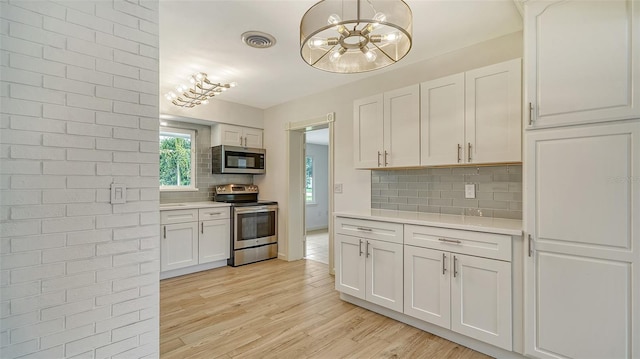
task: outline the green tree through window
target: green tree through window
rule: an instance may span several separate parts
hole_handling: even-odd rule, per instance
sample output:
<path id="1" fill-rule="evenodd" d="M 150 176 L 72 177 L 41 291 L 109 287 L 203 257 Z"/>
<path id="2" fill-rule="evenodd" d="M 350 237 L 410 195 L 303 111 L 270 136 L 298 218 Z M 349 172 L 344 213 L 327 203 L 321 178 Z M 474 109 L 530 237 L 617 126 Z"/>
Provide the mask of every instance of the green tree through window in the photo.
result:
<path id="1" fill-rule="evenodd" d="M 193 187 L 193 166 L 192 135 L 187 131 L 172 131 L 169 129 L 161 129 L 159 140 L 159 174 L 161 187 Z"/>
<path id="2" fill-rule="evenodd" d="M 307 203 L 315 203 L 313 183 L 313 157 L 309 156 L 306 156 L 305 161 L 305 172 L 306 176 L 305 187 L 305 198 Z"/>

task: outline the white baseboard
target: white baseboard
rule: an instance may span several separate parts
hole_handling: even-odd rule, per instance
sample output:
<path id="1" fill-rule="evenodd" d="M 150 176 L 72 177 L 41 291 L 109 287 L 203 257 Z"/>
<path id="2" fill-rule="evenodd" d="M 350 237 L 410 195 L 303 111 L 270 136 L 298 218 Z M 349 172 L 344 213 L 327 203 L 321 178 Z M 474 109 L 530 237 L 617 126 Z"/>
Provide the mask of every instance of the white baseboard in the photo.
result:
<path id="1" fill-rule="evenodd" d="M 166 279 L 193 273 L 206 270 L 227 266 L 227 259 L 217 261 L 188 267 L 182 268 L 166 271 L 160 273 L 160 280 Z"/>
<path id="2" fill-rule="evenodd" d="M 322 225 L 324 226 L 314 227 L 308 227 L 306 228 L 306 232 L 313 231 L 321 230 L 325 229 L 328 230 L 328 225 Z"/>

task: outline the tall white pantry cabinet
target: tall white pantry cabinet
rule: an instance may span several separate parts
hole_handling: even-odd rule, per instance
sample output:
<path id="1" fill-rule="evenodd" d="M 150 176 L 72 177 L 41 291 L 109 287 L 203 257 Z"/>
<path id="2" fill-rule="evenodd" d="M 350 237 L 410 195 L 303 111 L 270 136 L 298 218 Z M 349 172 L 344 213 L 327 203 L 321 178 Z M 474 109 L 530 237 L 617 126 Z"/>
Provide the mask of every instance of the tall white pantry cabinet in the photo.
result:
<path id="1" fill-rule="evenodd" d="M 525 355 L 537 358 L 640 358 L 640 75 L 640 2 L 633 0 L 569 0 L 565 1 L 525 1 L 524 46 L 525 50 L 524 181 L 524 227 L 528 242 L 528 257 L 525 263 Z"/>

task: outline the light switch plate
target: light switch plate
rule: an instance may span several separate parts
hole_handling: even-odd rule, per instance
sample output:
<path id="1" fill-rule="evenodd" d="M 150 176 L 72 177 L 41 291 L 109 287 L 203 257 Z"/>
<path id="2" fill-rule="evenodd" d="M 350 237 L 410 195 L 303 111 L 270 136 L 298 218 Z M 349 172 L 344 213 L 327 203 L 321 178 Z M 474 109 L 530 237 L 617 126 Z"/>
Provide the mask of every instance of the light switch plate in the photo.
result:
<path id="1" fill-rule="evenodd" d="M 334 193 L 342 193 L 343 191 L 343 184 L 341 183 L 337 183 L 335 184 L 334 185 Z"/>
<path id="2" fill-rule="evenodd" d="M 468 199 L 472 199 L 476 198 L 476 193 L 475 184 L 465 184 L 465 198 Z"/>
<path id="3" fill-rule="evenodd" d="M 111 186 L 111 203 L 114 204 L 122 204 L 126 203 L 126 185 L 124 184 L 120 184 L 112 183 Z"/>

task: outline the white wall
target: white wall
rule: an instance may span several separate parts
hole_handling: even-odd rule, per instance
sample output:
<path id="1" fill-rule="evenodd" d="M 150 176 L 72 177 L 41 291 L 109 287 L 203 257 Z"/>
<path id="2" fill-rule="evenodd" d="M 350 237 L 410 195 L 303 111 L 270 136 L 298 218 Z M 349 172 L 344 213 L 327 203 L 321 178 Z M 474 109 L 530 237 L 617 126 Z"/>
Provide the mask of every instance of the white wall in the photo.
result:
<path id="1" fill-rule="evenodd" d="M 306 155 L 313 157 L 314 167 L 314 186 L 315 204 L 306 204 L 305 219 L 306 229 L 309 230 L 328 228 L 328 165 L 328 146 L 306 143 Z"/>
<path id="2" fill-rule="evenodd" d="M 0 3 L 1 64 L 0 149 L 0 254 L 0 358 L 13 358 L 26 356 L 44 358 L 80 357 L 121 358 L 158 357 L 159 302 L 158 117 L 158 0 L 126 1 L 4 1 Z M 128 187 L 126 204 L 109 204 L 111 182 L 122 183 Z"/>
<path id="3" fill-rule="evenodd" d="M 335 212 L 370 208 L 371 184 L 370 171 L 353 169 L 353 100 L 386 91 L 515 58 L 522 57 L 522 32 L 518 32 L 454 51 L 434 58 L 386 72 L 379 75 L 314 95 L 276 106 L 265 110 L 264 120 L 265 128 L 264 142 L 269 158 L 266 176 L 256 176 L 253 182 L 260 186 L 261 193 L 264 197 L 278 200 L 280 209 L 279 226 L 279 250 L 281 254 L 287 252 L 287 216 L 288 212 L 287 199 L 287 167 L 285 159 L 287 155 L 287 140 L 285 125 L 290 122 L 296 122 L 323 116 L 330 112 L 335 112 L 335 170 L 334 178 L 335 184 L 343 184 L 343 193 L 334 195 Z"/>

